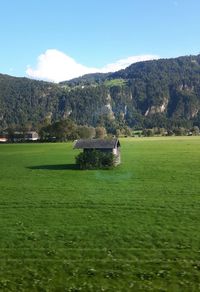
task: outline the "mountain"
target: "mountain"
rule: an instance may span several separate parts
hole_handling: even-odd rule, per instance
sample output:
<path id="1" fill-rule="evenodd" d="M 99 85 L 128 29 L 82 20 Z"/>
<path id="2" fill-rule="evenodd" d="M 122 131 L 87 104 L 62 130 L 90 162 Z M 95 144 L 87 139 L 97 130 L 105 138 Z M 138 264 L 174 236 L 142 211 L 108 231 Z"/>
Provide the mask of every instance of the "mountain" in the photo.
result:
<path id="1" fill-rule="evenodd" d="M 70 79 L 72 80 L 60 82 L 61 85 L 69 85 L 74 86 L 82 84 L 88 84 L 88 85 L 92 83 L 101 83 L 107 79 L 111 73 L 90 73 L 92 74 L 87 74 L 81 77 Z"/>
<path id="2" fill-rule="evenodd" d="M 118 127 L 128 126 L 136 128 L 153 127 L 161 127 L 170 128 L 179 126 L 190 127 L 195 125 L 200 126 L 200 55 L 195 56 L 187 56 L 171 59 L 163 59 L 141 62 L 133 64 L 125 69 L 117 72 L 104 74 L 100 73 L 90 74 L 57 84 L 47 82 L 32 80 L 25 78 L 18 78 L 0 74 L 0 128 L 3 129 L 12 126 L 23 126 L 30 125 L 34 128 L 43 123 L 69 117 L 74 120 L 79 124 L 84 124 L 96 126 L 100 124 L 105 126 L 111 132 Z"/>

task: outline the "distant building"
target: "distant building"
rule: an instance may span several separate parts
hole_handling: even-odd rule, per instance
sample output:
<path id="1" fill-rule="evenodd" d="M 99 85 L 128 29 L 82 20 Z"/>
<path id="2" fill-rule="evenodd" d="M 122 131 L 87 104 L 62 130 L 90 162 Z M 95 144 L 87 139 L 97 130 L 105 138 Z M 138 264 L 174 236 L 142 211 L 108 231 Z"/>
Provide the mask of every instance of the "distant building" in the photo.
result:
<path id="1" fill-rule="evenodd" d="M 18 142 L 31 141 L 35 141 L 39 140 L 39 136 L 37 132 L 34 131 L 22 132 L 15 131 L 14 133 L 6 135 L 8 136 L 8 140 L 12 142 Z"/>
<path id="2" fill-rule="evenodd" d="M 26 132 L 25 135 L 25 140 L 31 141 L 35 141 L 39 140 L 39 136 L 37 132 L 35 131 L 28 131 L 30 132 Z"/>
<path id="3" fill-rule="evenodd" d="M 4 143 L 8 141 L 8 139 L 6 135 L 0 135 L 0 143 Z"/>
<path id="4" fill-rule="evenodd" d="M 83 151 L 90 151 L 95 149 L 104 152 L 112 152 L 115 157 L 115 165 L 116 165 L 120 164 L 121 160 L 120 149 L 120 143 L 118 139 L 116 138 L 112 139 L 81 139 L 76 141 L 74 147 L 74 149 L 83 149 Z"/>
<path id="5" fill-rule="evenodd" d="M 39 140 L 39 136 L 37 132 L 35 131 L 30 131 L 23 133 L 25 132 L 22 132 L 16 131 L 11 133 L 5 132 L 4 134 L 4 132 L 0 134 L 0 143 L 11 142 L 18 142 L 31 141 L 35 141 Z"/>

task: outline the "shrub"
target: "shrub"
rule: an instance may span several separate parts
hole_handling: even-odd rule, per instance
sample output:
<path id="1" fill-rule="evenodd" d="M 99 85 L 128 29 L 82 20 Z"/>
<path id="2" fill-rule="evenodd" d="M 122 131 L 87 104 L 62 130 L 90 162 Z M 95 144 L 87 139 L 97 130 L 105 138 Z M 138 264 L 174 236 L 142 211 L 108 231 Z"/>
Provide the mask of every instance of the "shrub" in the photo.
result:
<path id="1" fill-rule="evenodd" d="M 112 152 L 104 152 L 97 150 L 93 149 L 95 150 L 91 150 L 85 151 L 81 153 L 76 156 L 76 163 L 79 165 L 80 169 L 106 169 L 110 168 L 114 166 L 114 156 Z"/>

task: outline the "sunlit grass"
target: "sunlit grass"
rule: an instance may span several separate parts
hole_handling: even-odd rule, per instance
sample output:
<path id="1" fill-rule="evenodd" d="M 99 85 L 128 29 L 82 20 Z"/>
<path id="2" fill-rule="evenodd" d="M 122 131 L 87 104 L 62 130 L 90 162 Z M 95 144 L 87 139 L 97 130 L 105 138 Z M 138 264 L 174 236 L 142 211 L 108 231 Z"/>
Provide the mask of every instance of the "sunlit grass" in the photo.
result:
<path id="1" fill-rule="evenodd" d="M 113 170 L 80 171 L 74 167 L 74 158 L 78 152 L 72 149 L 72 143 L 50 144 L 34 144 L 0 145 L 0 288 L 4 291 L 77 291 L 143 291 L 195 291 L 199 289 L 200 277 L 200 219 L 200 137 L 173 138 L 134 138 L 121 140 L 122 148 L 122 164 Z"/>
<path id="2" fill-rule="evenodd" d="M 117 86 L 121 86 L 126 84 L 126 81 L 123 79 L 119 79 L 121 78 L 117 79 L 107 80 L 104 82 L 104 85 L 108 87 Z"/>

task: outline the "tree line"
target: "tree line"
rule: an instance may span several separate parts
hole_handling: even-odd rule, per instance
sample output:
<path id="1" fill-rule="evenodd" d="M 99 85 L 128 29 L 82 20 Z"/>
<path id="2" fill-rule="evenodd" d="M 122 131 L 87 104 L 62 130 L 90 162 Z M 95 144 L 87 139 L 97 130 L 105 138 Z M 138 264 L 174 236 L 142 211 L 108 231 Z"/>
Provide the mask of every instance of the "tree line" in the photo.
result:
<path id="1" fill-rule="evenodd" d="M 180 127 L 169 128 L 157 127 L 148 128 L 140 129 L 135 130 L 134 128 L 124 127 L 112 129 L 111 126 L 112 131 L 108 131 L 104 126 L 100 125 L 94 127 L 87 125 L 77 125 L 73 120 L 69 119 L 63 119 L 50 124 L 41 125 L 37 132 L 39 136 L 38 142 L 56 142 L 73 141 L 79 139 L 89 139 L 96 138 L 103 139 L 109 137 L 141 137 L 164 136 L 195 136 L 200 135 L 200 130 L 198 126 L 194 126 L 190 128 Z M 0 137 L 6 137 L 8 140 L 8 142 L 27 142 L 27 133 L 32 129 L 24 127 L 19 128 L 8 128 L 4 131 L 0 131 Z"/>

